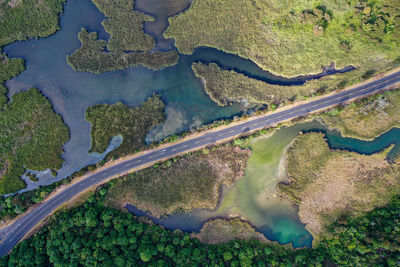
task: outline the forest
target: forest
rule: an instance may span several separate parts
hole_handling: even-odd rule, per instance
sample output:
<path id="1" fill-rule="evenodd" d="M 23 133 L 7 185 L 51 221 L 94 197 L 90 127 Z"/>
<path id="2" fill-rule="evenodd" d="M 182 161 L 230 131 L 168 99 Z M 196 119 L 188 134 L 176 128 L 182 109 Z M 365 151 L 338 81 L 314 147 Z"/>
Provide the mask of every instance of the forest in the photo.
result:
<path id="1" fill-rule="evenodd" d="M 217 245 L 207 245 L 185 233 L 178 231 L 172 232 L 161 227 L 137 218 L 131 214 L 102 205 L 108 190 L 106 186 L 102 186 L 84 204 L 68 210 L 61 211 L 51 218 L 47 225 L 31 237 L 17 245 L 10 254 L 0 260 L 1 266 L 91 266 L 95 265 L 110 266 L 135 266 L 139 265 L 152 266 L 274 266 L 337 266 L 366 266 L 370 265 L 397 266 L 400 261 L 399 248 L 400 220 L 398 216 L 400 212 L 400 198 L 396 197 L 385 207 L 375 209 L 363 216 L 355 218 L 343 218 L 329 227 L 329 236 L 313 249 L 293 249 L 274 244 L 237 240 Z"/>

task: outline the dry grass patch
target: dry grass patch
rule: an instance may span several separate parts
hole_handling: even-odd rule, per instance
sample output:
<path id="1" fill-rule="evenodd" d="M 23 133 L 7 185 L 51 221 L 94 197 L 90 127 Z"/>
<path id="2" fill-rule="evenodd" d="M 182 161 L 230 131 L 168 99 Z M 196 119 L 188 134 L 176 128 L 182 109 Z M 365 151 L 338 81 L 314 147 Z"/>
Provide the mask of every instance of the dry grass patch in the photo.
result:
<path id="1" fill-rule="evenodd" d="M 330 150 L 321 133 L 308 133 L 298 137 L 288 151 L 288 172 L 290 184 L 286 185 L 280 184 L 280 190 L 298 203 L 300 209 L 299 214 L 300 218 L 317 242 L 322 237 L 326 227 L 344 215 L 356 216 L 371 210 L 376 207 L 386 205 L 393 195 L 399 192 L 400 186 L 400 167 L 399 163 L 389 164 L 385 159 L 388 149 L 382 152 L 368 156 L 351 152 Z"/>
<path id="2" fill-rule="evenodd" d="M 250 152 L 251 151 L 229 146 L 209 151 L 208 149 L 173 160 L 166 161 L 160 165 L 156 164 L 155 166 L 120 178 L 113 182 L 106 199 L 108 204 L 119 208 L 129 203 L 137 207 L 142 210 L 148 211 L 152 216 L 160 216 L 173 213 L 179 211 L 189 211 L 195 209 L 215 209 L 217 204 L 220 193 L 220 187 L 224 184 L 230 186 L 243 175 Z"/>

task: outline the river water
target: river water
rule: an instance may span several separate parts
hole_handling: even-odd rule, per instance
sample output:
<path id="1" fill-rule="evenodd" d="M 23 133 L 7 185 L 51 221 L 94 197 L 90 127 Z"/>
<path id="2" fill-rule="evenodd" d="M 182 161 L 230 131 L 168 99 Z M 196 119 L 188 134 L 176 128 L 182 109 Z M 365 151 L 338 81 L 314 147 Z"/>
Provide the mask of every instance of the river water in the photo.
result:
<path id="1" fill-rule="evenodd" d="M 255 106 L 245 107 L 235 103 L 226 107 L 217 106 L 205 93 L 201 83 L 194 75 L 191 68 L 192 63 L 199 61 L 206 63 L 214 62 L 227 69 L 232 69 L 252 77 L 274 84 L 296 85 L 304 83 L 306 79 L 320 77 L 296 77 L 288 79 L 275 76 L 261 69 L 249 60 L 211 48 L 199 48 L 191 55 L 181 55 L 177 65 L 157 71 L 141 67 L 130 68 L 123 71 L 108 72 L 100 75 L 73 71 L 66 62 L 66 57 L 81 46 L 77 36 L 82 27 L 98 33 L 99 38 L 107 40 L 109 36 L 104 30 L 101 23 L 105 18 L 90 0 L 68 0 L 60 20 L 61 30 L 48 38 L 34 39 L 9 45 L 3 49 L 11 57 L 23 57 L 26 62 L 26 71 L 5 83 L 9 89 L 9 96 L 36 86 L 52 103 L 56 112 L 60 114 L 70 130 L 70 139 L 64 146 L 64 163 L 56 178 L 48 171 L 38 173 L 39 182 L 35 182 L 25 179 L 28 187 L 20 192 L 31 190 L 40 185 L 46 185 L 63 178 L 85 166 L 100 161 L 108 151 L 116 147 L 123 141 L 120 135 L 111 140 L 109 148 L 103 154 L 88 153 L 90 146 L 90 125 L 84 118 L 85 109 L 92 105 L 103 103 L 112 104 L 120 101 L 132 107 L 137 106 L 154 93 L 159 93 L 166 104 L 167 119 L 164 124 L 153 129 L 146 138 L 147 143 L 159 140 L 167 136 L 219 119 L 232 117 L 250 111 Z M 265 179 L 271 179 L 275 174 L 265 166 L 273 163 L 267 163 L 263 168 L 268 172 L 258 176 L 257 171 L 252 175 L 242 179 L 237 188 L 243 188 L 238 191 L 230 189 L 225 192 L 226 198 L 236 203 L 227 205 L 224 201 L 218 214 L 222 216 L 233 210 L 238 214 L 248 217 L 253 224 L 270 238 L 283 243 L 292 242 L 296 245 L 309 244 L 311 239 L 298 220 L 295 208 L 285 204 L 275 203 L 256 212 L 257 206 L 247 206 L 255 202 L 251 199 L 253 191 L 245 188 L 246 180 L 250 184 L 260 178 L 264 184 Z M 165 40 L 161 35 L 168 25 L 167 18 L 190 6 L 190 0 L 170 0 L 166 1 L 148 0 L 136 0 L 135 8 L 152 15 L 156 18 L 155 22 L 147 22 L 143 28 L 157 40 L 156 50 L 164 51 L 174 49 L 173 40 Z M 175 217 L 173 225 L 180 224 L 180 228 L 190 230 L 200 229 L 192 226 L 189 221 L 196 215 L 182 215 L 186 218 Z M 273 151 L 274 142 L 265 147 L 265 151 Z M 203 216 L 201 220 L 193 219 L 201 226 L 207 216 Z M 254 216 L 245 213 L 246 208 L 250 212 L 255 211 Z M 236 198 L 244 199 L 238 202 L 231 200 Z M 278 205 L 286 205 L 284 210 Z M 257 220 L 255 214 L 261 214 Z M 276 230 L 281 228 L 290 230 Z M 277 231 L 283 233 L 278 236 Z M 241 194 L 248 195 L 243 198 Z"/>

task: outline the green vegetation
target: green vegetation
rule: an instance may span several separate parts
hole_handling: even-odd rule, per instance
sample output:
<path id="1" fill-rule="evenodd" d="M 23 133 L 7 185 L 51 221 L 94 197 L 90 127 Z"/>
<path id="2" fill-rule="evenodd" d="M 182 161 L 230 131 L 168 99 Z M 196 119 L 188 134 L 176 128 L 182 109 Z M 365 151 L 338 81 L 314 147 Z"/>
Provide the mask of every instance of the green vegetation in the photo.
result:
<path id="1" fill-rule="evenodd" d="M 326 227 L 344 215 L 358 215 L 362 212 L 369 211 L 378 206 L 382 206 L 389 202 L 393 195 L 398 194 L 400 187 L 400 163 L 389 164 L 385 159 L 388 149 L 382 152 L 368 156 L 346 151 L 338 151 L 330 150 L 321 133 L 307 133 L 297 137 L 288 151 L 287 160 L 287 167 L 290 183 L 280 185 L 280 190 L 287 195 L 299 205 L 299 215 L 302 222 L 306 224 L 306 228 L 313 234 L 314 240 L 318 242 L 325 233 Z"/>
<path id="2" fill-rule="evenodd" d="M 71 55 L 67 56 L 67 63 L 75 70 L 96 73 L 101 73 L 116 70 L 121 70 L 139 65 L 143 65 L 151 69 L 160 69 L 167 66 L 171 66 L 176 64 L 179 58 L 177 51 L 161 52 L 151 52 L 155 45 L 154 39 L 143 31 L 143 23 L 147 21 L 154 21 L 152 17 L 133 10 L 134 0 L 128 0 L 118 1 L 112 0 L 92 0 L 103 14 L 108 18 L 102 22 L 105 29 L 111 35 L 107 43 L 105 40 L 98 40 L 96 31 L 89 33 L 86 29 L 82 29 L 78 36 L 83 45 Z"/>
<path id="3" fill-rule="evenodd" d="M 145 137 L 151 128 L 162 123 L 165 119 L 164 108 L 166 107 L 158 95 L 154 95 L 141 104 L 141 106 L 135 108 L 131 108 L 119 102 L 113 105 L 103 104 L 91 106 L 86 110 L 86 120 L 91 123 L 91 134 L 92 140 L 91 151 L 101 153 L 105 151 L 109 144 L 111 138 L 119 134 L 123 136 L 123 141 L 121 145 L 106 156 L 109 158 L 115 156 L 122 156 L 133 153 L 134 151 L 146 146 Z"/>
<path id="4" fill-rule="evenodd" d="M 13 58 L 11 59 L 5 56 L 0 54 L 0 110 L 2 110 L 8 101 L 7 93 L 8 91 L 4 84 L 7 80 L 12 78 L 16 76 L 25 70 L 24 60 L 23 59 L 19 59 Z"/>
<path id="5" fill-rule="evenodd" d="M 252 103 L 265 103 L 269 105 L 271 109 L 275 108 L 279 105 L 285 102 L 290 102 L 310 96 L 314 94 L 322 94 L 328 86 L 321 87 L 319 88 L 315 86 L 316 81 L 310 81 L 302 86 L 286 86 L 269 84 L 265 82 L 245 76 L 232 70 L 225 70 L 220 68 L 217 64 L 213 63 L 208 65 L 201 63 L 193 63 L 192 68 L 196 76 L 202 79 L 205 90 L 212 100 L 222 106 L 226 105 L 230 102 L 239 102 L 244 99 Z"/>
<path id="6" fill-rule="evenodd" d="M 12 219 L 18 215 L 24 213 L 28 209 L 37 203 L 41 202 L 44 199 L 51 193 L 59 187 L 65 185 L 69 184 L 74 178 L 82 176 L 93 170 L 102 166 L 106 162 L 103 160 L 93 165 L 89 165 L 63 179 L 46 186 L 40 186 L 33 190 L 28 191 L 18 194 L 10 195 L 6 197 L 0 195 L 0 220 L 5 220 Z"/>
<path id="7" fill-rule="evenodd" d="M 170 26 L 165 33 L 165 37 L 174 38 L 179 51 L 186 54 L 191 53 L 195 47 L 208 46 L 224 50 L 252 60 L 264 69 L 278 75 L 289 77 L 312 74 L 321 72 L 321 66 L 326 66 L 333 62 L 340 68 L 351 64 L 358 69 L 345 74 L 339 74 L 321 79 L 321 83 L 329 84 L 329 90 L 359 81 L 375 73 L 384 71 L 398 63 L 400 58 L 400 5 L 398 0 L 354 0 L 332 1 L 318 0 L 304 1 L 281 1 L 277 0 L 265 1 L 206 0 L 194 2 L 188 10 L 170 19 Z M 317 81 L 317 88 L 321 87 Z"/>
<path id="8" fill-rule="evenodd" d="M 400 221 L 398 217 L 400 206 L 400 198 L 394 198 L 388 206 L 374 210 L 361 217 L 345 219 L 332 225 L 329 229 L 330 236 L 313 249 L 305 249 L 293 250 L 282 246 L 256 241 L 231 241 L 225 244 L 213 245 L 204 244 L 188 235 L 178 231 L 173 233 L 160 227 L 142 222 L 130 214 L 102 206 L 108 187 L 102 187 L 96 194 L 90 197 L 86 203 L 70 210 L 59 212 L 50 219 L 50 223 L 30 238 L 18 244 L 10 254 L 0 259 L 0 266 L 25 266 L 38 265 L 73 266 L 77 265 L 90 266 L 96 265 L 113 266 L 200 266 L 204 265 L 217 266 L 323 266 L 355 266 L 396 266 L 400 260 L 399 247 Z"/>
<path id="9" fill-rule="evenodd" d="M 149 211 L 153 216 L 160 216 L 173 213 L 181 210 L 188 211 L 195 209 L 215 209 L 217 205 L 220 193 L 220 189 L 223 184 L 230 186 L 243 175 L 247 160 L 249 156 L 249 150 L 243 150 L 237 147 L 227 146 L 228 147 L 215 148 L 211 151 L 207 149 L 189 156 L 184 156 L 178 159 L 166 161 L 155 168 L 148 168 L 117 179 L 110 188 L 110 192 L 107 196 L 108 204 L 119 208 L 125 205 L 127 202 L 143 210 Z"/>
<path id="10" fill-rule="evenodd" d="M 42 170 L 49 168 L 57 169 L 61 167 L 62 161 L 60 156 L 63 151 L 62 146 L 69 138 L 68 128 L 63 122 L 60 116 L 53 111 L 51 103 L 36 89 L 30 89 L 29 91 L 19 93 L 13 96 L 10 103 L 6 104 L 0 115 L 0 163 L 1 165 L 0 194 L 11 193 L 23 188 L 26 185 L 20 177 L 25 171 L 25 169 Z"/>
<path id="11" fill-rule="evenodd" d="M 191 235 L 197 238 L 203 243 L 210 244 L 218 244 L 227 243 L 233 240 L 257 240 L 263 242 L 269 242 L 264 235 L 258 232 L 248 223 L 243 221 L 238 218 L 231 219 L 214 219 L 205 223 L 201 229 L 199 233 Z"/>
<path id="12" fill-rule="evenodd" d="M 82 29 L 78 36 L 82 44 L 82 46 L 71 55 L 67 56 L 67 63 L 75 70 L 96 73 L 101 73 L 109 71 L 120 70 L 139 65 L 143 65 L 151 69 L 159 69 L 168 66 L 176 65 L 179 57 L 176 51 L 162 52 L 153 52 L 155 53 L 145 52 L 124 53 L 116 52 L 109 52 L 105 51 L 106 41 L 102 40 L 97 40 L 97 33 L 94 32 L 88 33 L 86 29 Z"/>
<path id="13" fill-rule="evenodd" d="M 43 0 L 39 1 L 35 0 L 5 0 L 0 2 L 0 48 L 5 45 L 20 40 L 25 40 L 28 38 L 36 38 L 49 36 L 59 29 L 58 22 L 58 15 L 62 12 L 63 6 L 66 0 Z"/>
<path id="14" fill-rule="evenodd" d="M 102 22 L 105 30 L 111 35 L 107 45 L 107 49 L 114 52 L 135 51 L 150 51 L 155 45 L 155 40 L 149 35 L 144 33 L 143 28 L 143 23 L 147 21 L 155 21 L 152 17 L 133 10 L 134 6 L 134 0 L 92 0 L 100 10 L 108 18 Z"/>
<path id="15" fill-rule="evenodd" d="M 344 107 L 336 108 L 333 112 L 327 113 L 321 115 L 325 122 L 330 126 L 339 129 L 343 135 L 366 139 L 371 139 L 380 135 L 391 128 L 398 126 L 400 126 L 400 90 L 398 89 L 394 91 L 388 91 L 383 94 L 364 99 L 358 102 L 354 102 L 349 105 Z"/>

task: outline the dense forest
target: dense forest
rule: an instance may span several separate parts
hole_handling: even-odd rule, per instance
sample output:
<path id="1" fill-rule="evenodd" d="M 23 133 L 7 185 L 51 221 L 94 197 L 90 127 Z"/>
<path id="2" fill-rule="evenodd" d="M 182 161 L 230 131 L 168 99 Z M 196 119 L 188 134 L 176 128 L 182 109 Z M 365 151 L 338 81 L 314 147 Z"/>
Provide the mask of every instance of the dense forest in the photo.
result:
<path id="1" fill-rule="evenodd" d="M 77 266 L 81 265 L 88 266 L 98 265 L 105 266 L 134 266 L 138 265 L 155 266 L 267 266 L 302 266 L 306 265 L 319 266 L 348 266 L 361 265 L 399 266 L 400 260 L 399 248 L 400 220 L 400 198 L 396 197 L 385 207 L 376 209 L 359 218 L 344 218 L 330 227 L 329 234 L 319 245 L 312 249 L 292 249 L 274 244 L 262 243 L 258 241 L 232 241 L 225 244 L 207 245 L 185 233 L 178 231 L 172 232 L 159 226 L 146 223 L 130 214 L 102 205 L 107 194 L 107 187 L 100 187 L 83 205 L 57 213 L 44 228 L 40 230 L 32 237 L 22 242 L 14 248 L 11 254 L 1 259 L 0 266 Z"/>

